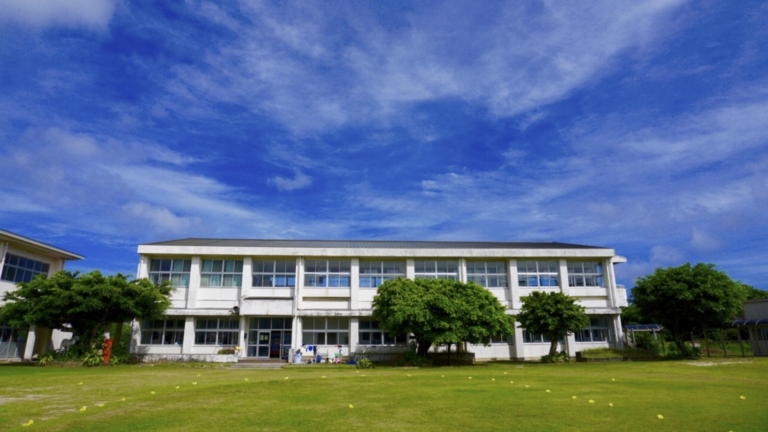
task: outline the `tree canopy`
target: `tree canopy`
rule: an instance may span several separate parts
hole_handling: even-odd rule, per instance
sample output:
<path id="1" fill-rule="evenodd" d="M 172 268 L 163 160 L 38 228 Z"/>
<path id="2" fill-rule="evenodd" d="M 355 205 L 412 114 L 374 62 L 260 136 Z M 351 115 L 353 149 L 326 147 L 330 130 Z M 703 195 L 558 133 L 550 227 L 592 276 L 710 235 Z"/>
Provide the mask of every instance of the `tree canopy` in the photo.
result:
<path id="1" fill-rule="evenodd" d="M 576 299 L 559 292 L 551 292 L 547 293 L 535 291 L 529 295 L 521 298 L 522 304 L 521 312 L 515 317 L 519 324 L 529 332 L 536 334 L 543 334 L 551 340 L 549 355 L 553 357 L 556 353 L 557 342 L 560 337 L 564 337 L 568 334 L 581 330 L 589 325 L 589 319 L 585 312 L 585 308 L 575 303 Z"/>
<path id="2" fill-rule="evenodd" d="M 738 316 L 743 311 L 743 303 L 749 294 L 746 286 L 732 280 L 726 273 L 716 270 L 714 264 L 699 263 L 694 266 L 688 263 L 682 266 L 656 269 L 653 274 L 639 278 L 632 290 L 633 303 L 639 310 L 642 317 L 657 324 L 662 324 L 672 335 L 679 350 L 686 351 L 684 341 L 693 331 L 710 328 L 719 328 L 722 323 Z"/>
<path id="3" fill-rule="evenodd" d="M 98 334 L 104 331 L 108 324 L 125 322 L 135 318 L 144 319 L 160 318 L 171 303 L 169 297 L 174 289 L 167 283 L 156 285 L 146 279 L 128 281 L 128 276 L 120 274 L 105 276 L 96 270 L 83 274 L 61 270 L 49 278 L 38 276 L 30 282 L 18 283 L 16 290 L 5 293 L 3 298 L 6 303 L 0 309 L 0 322 L 6 322 L 15 327 L 22 327 L 34 325 L 71 331 L 90 346 Z"/>
<path id="4" fill-rule="evenodd" d="M 512 317 L 505 314 L 506 309 L 490 291 L 476 284 L 440 279 L 424 279 L 412 280 L 399 278 L 394 281 L 386 281 L 379 287 L 373 302 L 373 317 L 378 320 L 383 330 L 395 334 L 412 333 L 418 344 L 417 351 L 420 356 L 425 356 L 432 344 L 458 344 L 464 342 L 479 344 L 488 344 L 493 335 L 512 334 Z"/>

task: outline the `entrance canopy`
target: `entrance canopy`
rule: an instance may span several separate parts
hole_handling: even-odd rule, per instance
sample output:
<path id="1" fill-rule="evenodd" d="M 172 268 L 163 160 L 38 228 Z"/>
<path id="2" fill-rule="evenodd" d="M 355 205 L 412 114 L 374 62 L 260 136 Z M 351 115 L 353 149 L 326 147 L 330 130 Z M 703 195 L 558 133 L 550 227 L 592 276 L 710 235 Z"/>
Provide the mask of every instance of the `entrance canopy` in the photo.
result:
<path id="1" fill-rule="evenodd" d="M 751 326 L 768 326 L 768 318 L 762 318 L 758 319 L 746 319 L 736 320 L 729 322 L 723 323 L 723 327 L 728 327 Z"/>
<path id="2" fill-rule="evenodd" d="M 626 330 L 631 331 L 646 332 L 650 331 L 651 332 L 660 331 L 664 329 L 663 325 L 655 324 L 644 324 L 640 325 L 626 325 L 624 326 Z"/>

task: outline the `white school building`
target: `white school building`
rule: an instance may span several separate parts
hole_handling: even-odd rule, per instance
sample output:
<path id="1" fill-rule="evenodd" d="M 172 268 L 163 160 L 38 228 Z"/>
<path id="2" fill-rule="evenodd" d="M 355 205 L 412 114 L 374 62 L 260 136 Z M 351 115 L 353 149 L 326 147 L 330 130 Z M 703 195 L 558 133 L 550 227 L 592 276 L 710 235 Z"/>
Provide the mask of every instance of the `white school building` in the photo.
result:
<path id="1" fill-rule="evenodd" d="M 56 247 L 12 232 L 0 229 L 0 305 L 4 293 L 16 290 L 16 284 L 20 282 L 29 282 L 36 274 L 42 274 L 48 277 L 63 269 L 67 260 L 81 260 L 83 256 Z M 0 361 L 31 360 L 34 355 L 59 348 L 62 342 L 72 337 L 70 333 L 34 326 L 28 329 L 15 329 L 0 321 Z"/>
<path id="2" fill-rule="evenodd" d="M 610 248 L 559 243 L 511 242 L 273 240 L 204 239 L 181 239 L 140 245 L 137 278 L 147 277 L 156 282 L 169 280 L 176 288 L 165 319 L 133 323 L 132 352 L 156 359 L 212 360 L 221 349 L 239 347 L 242 359 L 285 359 L 291 350 L 313 345 L 321 356 L 341 351 L 343 355 L 404 350 L 408 335 L 391 335 L 383 332 L 372 318 L 371 304 L 380 283 L 398 278 L 448 278 L 465 282 L 474 281 L 491 291 L 512 316 L 520 311 L 522 298 L 534 291 L 559 291 L 574 297 L 584 306 L 591 319 L 589 327 L 560 341 L 559 348 L 573 355 L 580 350 L 597 347 L 620 347 L 622 343 L 621 308 L 627 305 L 625 288 L 615 283 L 614 265 L 627 261 Z M 500 335 L 489 340 L 487 345 L 469 346 L 478 359 L 537 359 L 548 352 L 549 340 L 516 327 L 514 335 Z"/>

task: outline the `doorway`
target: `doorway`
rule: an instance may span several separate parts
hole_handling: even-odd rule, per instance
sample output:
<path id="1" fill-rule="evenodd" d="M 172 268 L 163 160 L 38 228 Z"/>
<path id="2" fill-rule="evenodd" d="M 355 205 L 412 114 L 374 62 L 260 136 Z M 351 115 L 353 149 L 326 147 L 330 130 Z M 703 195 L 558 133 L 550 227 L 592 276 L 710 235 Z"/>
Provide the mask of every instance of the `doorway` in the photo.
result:
<path id="1" fill-rule="evenodd" d="M 260 359 L 276 359 L 287 358 L 291 344 L 292 332 L 292 318 L 288 317 L 253 317 L 250 319 L 248 345 L 248 357 L 252 357 Z"/>

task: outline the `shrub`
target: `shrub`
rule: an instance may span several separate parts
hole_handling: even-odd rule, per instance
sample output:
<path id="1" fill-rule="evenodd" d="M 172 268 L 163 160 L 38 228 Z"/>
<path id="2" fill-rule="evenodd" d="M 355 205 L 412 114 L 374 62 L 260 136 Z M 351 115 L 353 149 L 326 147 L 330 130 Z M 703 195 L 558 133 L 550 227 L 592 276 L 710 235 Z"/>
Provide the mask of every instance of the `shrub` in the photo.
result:
<path id="1" fill-rule="evenodd" d="M 218 352 L 218 354 L 223 355 L 229 355 L 237 353 L 235 352 L 237 351 L 233 348 L 223 348 L 225 349 L 220 349 Z"/>
<path id="2" fill-rule="evenodd" d="M 82 364 L 88 367 L 99 366 L 103 360 L 103 356 L 101 350 L 92 350 L 85 355 L 82 359 Z"/>
<path id="3" fill-rule="evenodd" d="M 408 350 L 404 353 L 402 358 L 396 362 L 396 366 L 414 366 L 419 367 L 432 365 L 432 359 L 425 357 L 419 356 L 417 352 L 417 348 L 416 344 L 411 343 L 409 346 Z"/>
<path id="4" fill-rule="evenodd" d="M 369 369 L 374 368 L 374 364 L 370 359 L 366 358 L 362 358 L 362 359 L 356 361 L 356 368 L 361 369 Z"/>
<path id="5" fill-rule="evenodd" d="M 569 355 L 566 351 L 562 351 L 553 355 L 545 355 L 541 357 L 541 363 L 568 363 L 571 359 Z"/>

